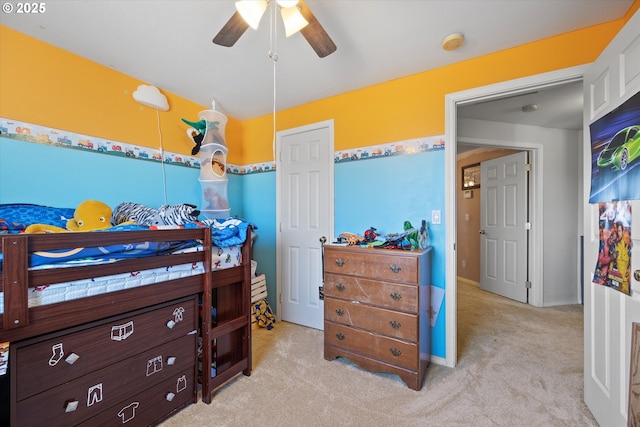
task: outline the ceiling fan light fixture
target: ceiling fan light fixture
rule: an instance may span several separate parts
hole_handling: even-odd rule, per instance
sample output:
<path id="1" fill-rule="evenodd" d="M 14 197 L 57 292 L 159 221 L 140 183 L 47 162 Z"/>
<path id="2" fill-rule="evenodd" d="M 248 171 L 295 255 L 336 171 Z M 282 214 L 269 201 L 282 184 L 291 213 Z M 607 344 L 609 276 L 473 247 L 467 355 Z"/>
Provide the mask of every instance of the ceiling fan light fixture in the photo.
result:
<path id="1" fill-rule="evenodd" d="M 254 29 L 257 29 L 261 19 L 265 12 L 268 4 L 268 0 L 239 0 L 235 2 L 235 6 L 238 12 L 249 26 Z"/>
<path id="2" fill-rule="evenodd" d="M 284 8 L 288 8 L 296 6 L 299 2 L 299 0 L 277 0 L 278 5 L 279 5 Z"/>
<path id="3" fill-rule="evenodd" d="M 281 7 L 281 15 L 284 22 L 285 32 L 286 38 L 296 33 L 307 26 L 309 23 L 303 16 L 297 6 L 294 5 L 293 7 Z"/>

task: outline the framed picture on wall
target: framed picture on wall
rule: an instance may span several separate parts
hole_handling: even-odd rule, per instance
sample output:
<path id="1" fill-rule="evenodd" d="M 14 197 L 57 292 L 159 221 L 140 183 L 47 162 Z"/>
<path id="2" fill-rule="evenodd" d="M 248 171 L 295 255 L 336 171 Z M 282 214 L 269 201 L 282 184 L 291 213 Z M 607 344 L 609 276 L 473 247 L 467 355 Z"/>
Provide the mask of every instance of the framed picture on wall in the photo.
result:
<path id="1" fill-rule="evenodd" d="M 480 163 L 476 163 L 462 167 L 462 179 L 461 184 L 462 190 L 468 190 L 473 189 L 480 188 Z"/>

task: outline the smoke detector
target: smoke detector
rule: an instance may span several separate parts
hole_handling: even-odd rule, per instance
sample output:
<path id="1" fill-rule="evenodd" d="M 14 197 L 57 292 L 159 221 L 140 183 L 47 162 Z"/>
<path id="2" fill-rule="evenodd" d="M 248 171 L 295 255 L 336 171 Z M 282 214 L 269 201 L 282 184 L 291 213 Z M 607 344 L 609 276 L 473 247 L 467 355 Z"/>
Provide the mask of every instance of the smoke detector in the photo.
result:
<path id="1" fill-rule="evenodd" d="M 464 36 L 460 33 L 455 33 L 445 37 L 442 43 L 442 48 L 447 51 L 452 51 L 457 49 L 463 45 L 464 41 Z"/>

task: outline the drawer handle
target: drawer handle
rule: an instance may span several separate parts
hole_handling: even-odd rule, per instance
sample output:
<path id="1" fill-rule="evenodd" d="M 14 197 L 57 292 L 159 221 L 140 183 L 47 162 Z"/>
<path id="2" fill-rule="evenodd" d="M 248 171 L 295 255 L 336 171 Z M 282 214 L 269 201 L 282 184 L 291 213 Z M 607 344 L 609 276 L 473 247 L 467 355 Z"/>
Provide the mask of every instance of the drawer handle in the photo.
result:
<path id="1" fill-rule="evenodd" d="M 335 311 L 338 316 L 342 317 L 344 314 L 345 313 L 344 310 L 339 308 L 340 309 L 336 309 Z"/>
<path id="2" fill-rule="evenodd" d="M 345 335 L 341 333 L 337 333 L 336 335 L 337 339 L 341 341 L 345 339 Z"/>
<path id="3" fill-rule="evenodd" d="M 346 289 L 344 285 L 340 283 L 336 287 L 338 291 L 342 292 Z"/>
<path id="4" fill-rule="evenodd" d="M 398 329 L 401 327 L 401 323 L 397 321 L 393 320 L 392 320 L 389 322 L 392 328 L 397 330 Z"/>
<path id="5" fill-rule="evenodd" d="M 75 353 L 71 353 L 66 359 L 65 357 L 65 362 L 71 365 L 72 365 L 78 360 L 80 356 Z"/>
<path id="6" fill-rule="evenodd" d="M 396 265 L 392 265 L 388 268 L 390 268 L 392 272 L 396 273 L 400 272 L 401 269 L 402 268 Z"/>
<path id="7" fill-rule="evenodd" d="M 402 297 L 399 293 L 395 292 L 394 292 L 390 294 L 390 297 L 395 301 L 399 301 Z"/>
<path id="8" fill-rule="evenodd" d="M 345 263 L 343 259 L 336 259 L 335 261 L 336 265 L 340 266 L 340 267 L 344 265 Z"/>
<path id="9" fill-rule="evenodd" d="M 165 399 L 170 402 L 175 398 L 175 394 L 171 392 L 169 392 L 165 395 Z"/>
<path id="10" fill-rule="evenodd" d="M 390 352 L 391 352 L 393 356 L 398 357 L 402 355 L 402 351 L 396 348 L 390 348 Z"/>
<path id="11" fill-rule="evenodd" d="M 166 324 L 166 326 L 170 329 L 172 329 L 176 324 L 177 323 L 173 320 L 169 320 Z"/>
<path id="12" fill-rule="evenodd" d="M 79 405 L 79 401 L 75 400 L 69 400 L 65 402 L 65 412 L 67 413 L 76 411 Z"/>

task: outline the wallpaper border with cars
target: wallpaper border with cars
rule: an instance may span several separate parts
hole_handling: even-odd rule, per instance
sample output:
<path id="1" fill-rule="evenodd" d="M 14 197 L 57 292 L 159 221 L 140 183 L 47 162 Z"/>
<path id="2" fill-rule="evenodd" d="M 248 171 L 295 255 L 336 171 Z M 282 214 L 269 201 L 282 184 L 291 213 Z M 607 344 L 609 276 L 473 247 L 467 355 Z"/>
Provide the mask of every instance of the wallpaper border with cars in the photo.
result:
<path id="1" fill-rule="evenodd" d="M 62 148 L 94 152 L 98 154 L 125 157 L 138 160 L 157 162 L 163 161 L 168 164 L 184 167 L 199 168 L 199 157 L 164 151 L 147 147 L 141 147 L 134 144 L 119 142 L 57 129 L 21 121 L 0 117 L 0 136 L 20 141 L 50 145 Z M 438 136 L 424 137 L 345 150 L 336 151 L 334 161 L 338 163 L 361 160 L 365 160 L 391 156 L 408 155 L 437 150 L 444 150 L 445 142 L 443 134 Z M 240 166 L 227 163 L 227 173 L 240 175 L 254 173 L 275 171 L 276 165 L 274 161 Z"/>

